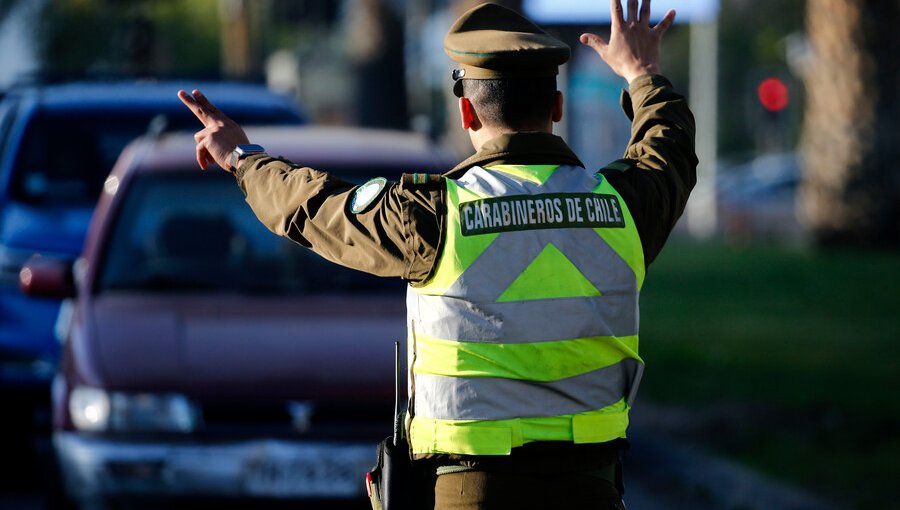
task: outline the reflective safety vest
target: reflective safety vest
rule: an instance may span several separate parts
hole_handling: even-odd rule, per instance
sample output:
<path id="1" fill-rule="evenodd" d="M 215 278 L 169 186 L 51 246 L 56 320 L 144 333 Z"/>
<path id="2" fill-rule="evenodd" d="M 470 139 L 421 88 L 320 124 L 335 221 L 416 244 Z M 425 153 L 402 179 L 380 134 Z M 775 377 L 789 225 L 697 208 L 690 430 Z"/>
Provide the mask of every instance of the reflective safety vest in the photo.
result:
<path id="1" fill-rule="evenodd" d="M 447 180 L 447 209 L 440 257 L 430 278 L 420 286 L 409 288 L 408 298 L 411 421 L 407 423 L 413 452 L 482 455 L 506 455 L 516 446 L 535 441 L 604 442 L 625 436 L 630 408 L 644 367 L 638 352 L 638 298 L 645 272 L 642 248 L 635 225 L 622 198 L 603 177 L 576 166 L 497 165 L 486 168 L 474 167 L 458 180 Z"/>

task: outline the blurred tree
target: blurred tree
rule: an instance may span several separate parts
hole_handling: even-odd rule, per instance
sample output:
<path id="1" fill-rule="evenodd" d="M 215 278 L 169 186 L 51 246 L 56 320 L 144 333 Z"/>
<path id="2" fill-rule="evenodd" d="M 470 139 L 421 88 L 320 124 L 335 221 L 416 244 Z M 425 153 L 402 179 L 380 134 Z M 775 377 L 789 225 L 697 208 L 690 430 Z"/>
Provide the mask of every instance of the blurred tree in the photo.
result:
<path id="1" fill-rule="evenodd" d="M 257 52 L 258 42 L 254 36 L 254 23 L 259 16 L 254 16 L 248 0 L 218 0 L 219 18 L 221 25 L 221 35 L 220 39 L 222 72 L 225 77 L 236 79 L 246 78 L 260 75 L 262 71 L 262 60 Z M 255 6 L 259 8 L 260 4 L 256 2 Z"/>
<path id="2" fill-rule="evenodd" d="M 807 2 L 806 27 L 814 57 L 805 75 L 807 102 L 802 146 L 805 154 L 805 179 L 801 195 L 801 212 L 820 244 L 851 244 L 863 246 L 900 246 L 900 67 L 900 39 L 896 31 L 900 21 L 900 2 L 871 0 L 817 0 Z"/>
<path id="3" fill-rule="evenodd" d="M 219 74 L 219 30 L 216 0 L 173 0 L 162 2 L 147 0 L 55 0 L 36 3 L 34 16 L 29 20 L 40 68 L 44 75 L 67 78 L 89 76 L 211 76 Z M 11 13 L 16 5 L 25 4 L 24 0 L 0 0 L 0 19 Z"/>
<path id="4" fill-rule="evenodd" d="M 153 1 L 141 0 L 146 6 L 147 13 L 156 31 L 154 42 L 154 59 L 155 73 L 163 75 L 213 77 L 218 76 L 221 70 L 221 60 L 220 29 L 216 0 L 181 0 Z"/>
<path id="5" fill-rule="evenodd" d="M 408 117 L 406 99 L 406 83 L 404 61 L 404 27 L 401 18 L 384 0 L 355 0 L 348 17 L 348 49 L 356 70 L 356 98 L 357 124 L 361 126 L 404 129 L 408 127 Z"/>

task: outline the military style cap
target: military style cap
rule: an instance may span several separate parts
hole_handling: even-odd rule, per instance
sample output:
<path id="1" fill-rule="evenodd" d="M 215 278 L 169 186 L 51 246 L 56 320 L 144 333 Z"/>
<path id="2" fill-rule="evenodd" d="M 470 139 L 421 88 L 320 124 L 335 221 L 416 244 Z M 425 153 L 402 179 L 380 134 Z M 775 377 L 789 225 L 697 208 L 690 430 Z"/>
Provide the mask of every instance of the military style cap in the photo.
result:
<path id="1" fill-rule="evenodd" d="M 453 89 L 457 96 L 461 95 L 460 79 L 533 78 L 558 75 L 558 66 L 567 62 L 570 56 L 569 46 L 548 34 L 532 22 L 516 12 L 496 4 L 486 3 L 467 11 L 451 26 L 444 40 L 445 51 L 451 59 L 460 64 L 460 68 L 453 71 L 452 78 L 457 81 Z"/>

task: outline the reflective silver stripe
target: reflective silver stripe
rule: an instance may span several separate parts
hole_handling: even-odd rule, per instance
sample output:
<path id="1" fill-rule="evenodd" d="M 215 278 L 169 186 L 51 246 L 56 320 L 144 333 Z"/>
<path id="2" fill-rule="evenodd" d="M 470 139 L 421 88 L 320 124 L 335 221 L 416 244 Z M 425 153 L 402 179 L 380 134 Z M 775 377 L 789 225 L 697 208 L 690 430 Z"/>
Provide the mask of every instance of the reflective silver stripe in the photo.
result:
<path id="1" fill-rule="evenodd" d="M 637 279 L 628 263 L 599 235 L 592 228 L 578 229 L 506 232 L 499 235 L 463 272 L 445 294 L 452 296 L 463 295 L 474 301 L 496 301 L 548 244 L 553 244 L 597 289 L 605 289 L 609 294 L 637 292 Z M 496 282 L 494 287 L 486 288 L 484 281 Z M 467 281 L 476 283 L 470 286 Z"/>
<path id="2" fill-rule="evenodd" d="M 518 343 L 580 338 L 590 336 L 629 336 L 637 334 L 639 325 L 636 278 L 630 266 L 593 229 L 580 229 L 585 235 L 573 236 L 571 231 L 552 230 L 502 233 L 491 243 L 442 296 L 418 294 L 409 296 L 408 307 L 416 320 L 418 333 L 433 337 L 451 340 L 498 342 L 501 331 L 505 342 Z M 528 300 L 498 303 L 497 299 L 550 242 L 560 249 L 593 285 L 604 292 L 602 296 Z M 548 317 L 553 318 L 554 328 L 546 328 Z M 494 281 L 496 286 L 484 286 L 484 281 Z M 463 295 L 466 299 L 453 299 Z"/>
<path id="3" fill-rule="evenodd" d="M 599 336 L 610 336 L 623 337 L 637 334 L 637 315 L 633 297 L 612 295 L 582 298 L 566 298 L 509 302 L 477 305 L 466 301 L 449 299 L 445 297 L 419 295 L 417 301 L 417 334 L 436 338 L 471 342 L 520 343 L 562 340 Z M 548 329 L 547 324 L 552 318 L 553 327 Z"/>
<path id="4" fill-rule="evenodd" d="M 496 378 L 462 378 L 415 374 L 415 415 L 436 419 L 459 420 L 498 420 L 528 417 L 549 417 L 597 410 L 613 404 L 624 398 L 630 400 L 636 391 L 643 368 L 639 361 L 629 358 L 607 367 L 557 381 L 541 382 Z"/>

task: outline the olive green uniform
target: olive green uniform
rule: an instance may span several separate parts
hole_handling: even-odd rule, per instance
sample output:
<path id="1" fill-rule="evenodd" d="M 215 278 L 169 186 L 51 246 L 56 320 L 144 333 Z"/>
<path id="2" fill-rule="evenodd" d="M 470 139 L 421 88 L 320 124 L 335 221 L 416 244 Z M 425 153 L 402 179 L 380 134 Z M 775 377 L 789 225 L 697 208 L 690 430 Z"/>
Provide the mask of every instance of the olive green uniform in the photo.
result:
<path id="1" fill-rule="evenodd" d="M 353 213 L 350 206 L 358 186 L 332 175 L 263 154 L 247 157 L 236 171 L 237 180 L 256 216 L 274 233 L 290 238 L 338 264 L 382 276 L 401 277 L 414 286 L 427 280 L 438 262 L 446 204 L 445 180 L 438 175 L 405 174 L 399 183 L 391 183 L 363 212 Z M 621 98 L 623 109 L 632 121 L 631 138 L 623 159 L 599 170 L 625 200 L 639 233 L 646 265 L 655 260 L 683 209 L 695 181 L 694 120 L 684 98 L 676 93 L 664 76 L 647 76 L 635 79 Z M 455 455 L 427 456 L 434 465 L 454 464 L 469 470 L 442 474 L 426 491 L 426 497 L 435 496 L 439 508 L 499 507 L 551 508 L 559 489 L 569 494 L 569 507 L 619 508 L 620 501 L 613 483 L 613 469 L 621 444 L 614 442 L 595 444 L 532 443 L 515 449 L 509 457 L 478 457 Z M 488 141 L 472 156 L 444 175 L 454 180 L 471 167 L 505 164 L 584 166 L 561 138 L 545 133 L 528 132 L 503 135 Z"/>
<path id="2" fill-rule="evenodd" d="M 405 174 L 399 183 L 391 183 L 372 205 L 359 214 L 351 212 L 351 204 L 357 185 L 330 174 L 262 154 L 245 158 L 236 172 L 237 180 L 256 216 L 272 231 L 302 244 L 329 260 L 351 268 L 382 276 L 401 277 L 414 285 L 427 279 L 437 262 L 445 204 L 444 180 L 438 175 Z M 631 212 L 640 234 L 646 265 L 655 259 L 684 208 L 689 194 L 695 183 L 694 122 L 684 98 L 673 91 L 665 77 L 656 75 L 636 78 L 621 101 L 626 114 L 633 119 L 631 138 L 623 159 L 600 171 L 622 196 Z M 560 164 L 583 165 L 560 137 L 544 133 L 517 133 L 497 137 L 484 144 L 478 152 L 444 175 L 450 178 L 459 178 L 469 167 L 503 164 Z"/>

